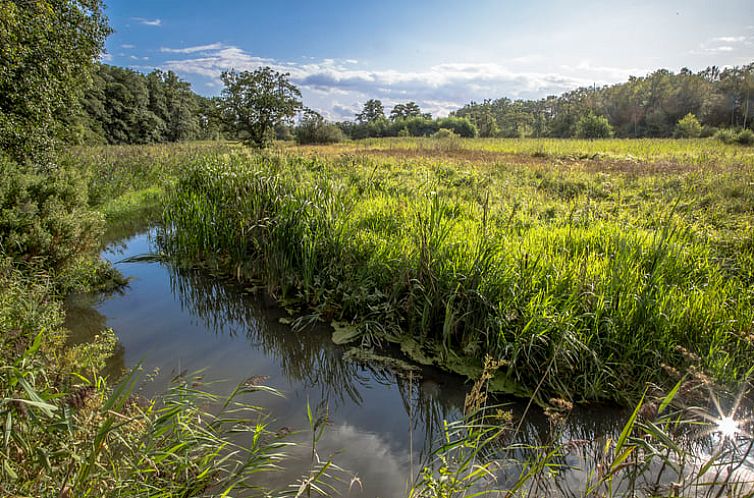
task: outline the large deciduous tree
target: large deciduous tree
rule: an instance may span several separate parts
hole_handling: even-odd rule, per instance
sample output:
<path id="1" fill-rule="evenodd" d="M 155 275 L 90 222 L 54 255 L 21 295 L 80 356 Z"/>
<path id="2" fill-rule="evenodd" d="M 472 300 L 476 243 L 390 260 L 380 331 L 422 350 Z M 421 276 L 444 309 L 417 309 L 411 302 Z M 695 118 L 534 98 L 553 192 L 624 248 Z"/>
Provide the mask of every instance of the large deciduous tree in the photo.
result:
<path id="1" fill-rule="evenodd" d="M 105 38 L 110 33 L 101 0 L 39 0 L 31 1 L 12 0 L 0 2 L 0 148 L 13 158 L 20 161 L 39 159 L 41 155 L 50 151 L 53 140 L 64 128 L 65 118 L 73 115 L 92 68 L 101 54 Z"/>
<path id="2" fill-rule="evenodd" d="M 222 74 L 222 79 L 225 85 L 222 95 L 222 115 L 226 127 L 250 145 L 261 148 L 266 147 L 274 138 L 275 127 L 286 122 L 290 122 L 301 108 L 301 94 L 297 87 L 290 82 L 288 73 L 280 73 L 268 67 L 264 67 L 251 71 L 227 71 Z"/>

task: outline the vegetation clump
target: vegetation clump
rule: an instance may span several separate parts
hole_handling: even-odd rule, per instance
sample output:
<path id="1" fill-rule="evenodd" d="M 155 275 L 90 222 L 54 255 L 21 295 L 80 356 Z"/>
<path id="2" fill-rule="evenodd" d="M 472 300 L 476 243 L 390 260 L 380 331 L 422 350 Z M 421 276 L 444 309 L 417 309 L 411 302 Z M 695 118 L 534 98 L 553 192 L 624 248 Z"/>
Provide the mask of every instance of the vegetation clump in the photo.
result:
<path id="1" fill-rule="evenodd" d="M 443 161 L 344 156 L 308 157 L 293 154 L 250 156 L 235 155 L 199 161 L 185 171 L 168 195 L 162 242 L 165 252 L 184 262 L 207 261 L 243 278 L 263 280 L 273 295 L 298 304 L 316 317 L 352 322 L 363 334 L 416 340 L 435 363 L 464 372 L 477 371 L 485 354 L 507 362 L 503 372 L 511 382 L 531 393 L 539 384 L 545 393 L 573 400 L 629 400 L 648 382 L 662 384 L 666 379 L 659 365 L 680 362 L 675 349 L 678 344 L 700 355 L 704 370 L 717 380 L 740 380 L 750 364 L 751 345 L 739 339 L 752 321 L 752 295 L 748 291 L 753 252 L 743 232 L 751 205 L 746 194 L 731 197 L 724 192 L 742 189 L 744 169 L 696 171 L 693 175 L 667 176 L 660 172 L 567 170 L 533 165 L 447 163 Z"/>
<path id="2" fill-rule="evenodd" d="M 307 108 L 304 113 L 302 118 L 295 130 L 295 135 L 296 143 L 301 145 L 318 144 L 331 144 L 340 142 L 345 139 L 343 132 L 334 124 L 326 122 L 324 118 L 318 113 Z"/>
<path id="3" fill-rule="evenodd" d="M 613 134 L 613 130 L 607 119 L 603 116 L 599 116 L 591 112 L 590 112 L 578 120 L 575 125 L 574 136 L 578 138 L 597 139 L 610 138 Z"/>
<path id="4" fill-rule="evenodd" d="M 679 138 L 699 138 L 702 132 L 702 125 L 693 113 L 689 113 L 677 122 L 675 133 L 675 136 Z"/>

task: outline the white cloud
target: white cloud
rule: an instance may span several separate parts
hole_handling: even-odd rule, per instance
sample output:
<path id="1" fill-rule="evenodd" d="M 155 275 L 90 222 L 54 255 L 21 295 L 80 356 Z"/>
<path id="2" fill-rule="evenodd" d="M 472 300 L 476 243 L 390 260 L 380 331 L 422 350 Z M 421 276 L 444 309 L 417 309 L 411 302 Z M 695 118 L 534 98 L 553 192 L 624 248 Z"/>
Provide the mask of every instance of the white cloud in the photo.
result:
<path id="1" fill-rule="evenodd" d="M 162 23 L 161 19 L 151 19 L 139 17 L 134 17 L 131 19 L 145 26 L 159 27 L 163 24 Z"/>
<path id="2" fill-rule="evenodd" d="M 621 81 L 629 78 L 627 77 L 647 74 L 651 70 L 644 68 L 623 68 L 611 66 L 594 66 L 589 61 L 585 60 L 574 66 L 566 65 L 559 66 L 564 70 L 581 74 L 589 74 L 598 77 L 594 82 L 615 81 Z"/>
<path id="3" fill-rule="evenodd" d="M 108 62 L 112 61 L 112 55 L 108 53 L 104 52 L 101 52 L 99 58 L 101 62 Z"/>
<path id="4" fill-rule="evenodd" d="M 730 53 L 738 50 L 743 46 L 751 46 L 751 43 L 754 37 L 748 36 L 720 36 L 718 37 L 711 38 L 704 42 L 699 44 L 698 49 L 689 51 L 691 54 L 700 55 Z"/>
<path id="5" fill-rule="evenodd" d="M 175 48 L 161 47 L 159 52 L 168 53 L 190 54 L 192 53 L 209 51 L 223 48 L 223 44 L 218 43 L 196 46 L 181 48 Z"/>
<path id="6" fill-rule="evenodd" d="M 131 49 L 135 48 L 135 45 L 129 44 L 121 44 L 120 47 L 124 49 Z"/>
<path id="7" fill-rule="evenodd" d="M 717 37 L 712 39 L 713 42 L 732 43 L 737 43 L 745 41 L 748 38 L 744 36 L 723 36 L 721 37 Z"/>
<path id="8" fill-rule="evenodd" d="M 278 71 L 289 73 L 292 81 L 303 89 L 306 105 L 316 106 L 333 118 L 352 118 L 355 110 L 353 104 L 372 98 L 381 98 L 388 108 L 398 102 L 415 101 L 426 111 L 442 116 L 472 100 L 501 97 L 528 98 L 560 93 L 582 86 L 622 81 L 630 75 L 642 75 L 648 71 L 642 69 L 595 66 L 586 61 L 574 66 L 562 66 L 563 72 L 551 72 L 516 70 L 499 63 L 443 63 L 420 70 L 402 71 L 391 69 L 365 69 L 353 66 L 358 62 L 350 59 L 340 60 L 328 58 L 319 60 L 307 58 L 302 62 L 283 61 L 255 56 L 236 46 L 214 43 L 200 46 L 181 48 L 162 48 L 160 52 L 190 56 L 166 60 L 161 67 L 185 75 L 197 75 L 217 80 L 224 70 L 251 70 L 267 65 Z M 524 57 L 507 61 L 514 64 L 524 62 Z M 528 61 L 539 56 L 525 56 Z"/>

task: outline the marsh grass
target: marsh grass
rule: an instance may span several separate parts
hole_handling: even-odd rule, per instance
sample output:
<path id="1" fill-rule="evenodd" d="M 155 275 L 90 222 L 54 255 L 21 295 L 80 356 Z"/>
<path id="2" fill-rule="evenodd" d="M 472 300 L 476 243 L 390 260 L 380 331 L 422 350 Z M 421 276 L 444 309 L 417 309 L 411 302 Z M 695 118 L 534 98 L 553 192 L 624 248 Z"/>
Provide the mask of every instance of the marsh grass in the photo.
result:
<path id="1" fill-rule="evenodd" d="M 548 496 L 576 497 L 581 496 L 619 497 L 638 496 L 690 496 L 712 498 L 727 496 L 752 496 L 754 492 L 754 474 L 750 471 L 753 448 L 751 408 L 743 400 L 750 388 L 749 382 L 742 384 L 738 391 L 722 396 L 718 386 L 714 387 L 707 381 L 699 382 L 698 373 L 689 373 L 665 394 L 655 388 L 646 392 L 632 410 L 628 412 L 623 427 L 599 440 L 575 439 L 567 430 L 567 420 L 574 405 L 562 399 L 551 399 L 546 412 L 551 421 L 550 438 L 535 445 L 515 441 L 520 427 L 503 406 L 487 405 L 486 394 L 493 371 L 499 366 L 488 361 L 483 374 L 468 395 L 466 418 L 452 423 L 445 423 L 442 439 L 424 464 L 409 493 L 410 497 L 435 497 L 501 496 L 509 497 Z M 724 420 L 734 420 L 733 425 L 725 425 Z"/>
<path id="2" fill-rule="evenodd" d="M 721 381 L 740 380 L 751 364 L 752 343 L 747 339 L 754 316 L 751 287 L 752 251 L 750 224 L 754 195 L 752 170 L 718 171 L 698 167 L 683 174 L 594 173 L 577 165 L 480 164 L 354 155 L 303 156 L 288 152 L 259 155 L 230 154 L 205 158 L 188 165 L 167 195 L 161 246 L 166 253 L 187 264 L 210 264 L 239 279 L 262 283 L 280 302 L 316 319 L 351 323 L 367 336 L 400 342 L 411 356 L 477 378 L 486 354 L 507 361 L 498 378 L 499 384 L 531 394 L 541 382 L 543 399 L 555 394 L 571 400 L 636 400 L 647 383 L 665 384 L 669 381 L 660 366 L 684 367 L 685 359 L 675 351 L 679 345 L 699 356 L 701 369 Z"/>
<path id="3" fill-rule="evenodd" d="M 219 397 L 197 376 L 176 376 L 167 392 L 151 400 L 139 396 L 141 376 L 137 368 L 119 380 L 99 376 L 118 342 L 113 330 L 104 329 L 89 342 L 71 345 L 63 325 L 63 313 L 53 276 L 39 272 L 32 275 L 15 267 L 11 258 L 1 258 L 0 267 L 0 496 L 70 497 L 135 496 L 286 496 L 291 489 L 271 490 L 260 485 L 262 474 L 278 470 L 292 444 L 281 434 L 268 430 L 269 418 L 264 410 L 250 402 L 256 391 L 275 392 L 257 384 L 240 384 L 230 395 Z M 323 465 L 312 466 L 312 472 L 302 476 L 314 496 L 327 484 Z"/>

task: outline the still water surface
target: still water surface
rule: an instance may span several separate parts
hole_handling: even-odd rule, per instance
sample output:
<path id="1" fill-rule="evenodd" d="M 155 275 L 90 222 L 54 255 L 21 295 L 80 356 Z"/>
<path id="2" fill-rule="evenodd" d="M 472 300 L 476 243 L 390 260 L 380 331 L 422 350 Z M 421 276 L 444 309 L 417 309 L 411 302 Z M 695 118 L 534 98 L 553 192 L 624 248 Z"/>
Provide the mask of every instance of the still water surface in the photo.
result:
<path id="1" fill-rule="evenodd" d="M 341 491 L 343 496 L 388 498 L 404 496 L 422 462 L 426 460 L 441 435 L 442 421 L 460 419 L 465 395 L 471 386 L 464 379 L 429 368 L 410 378 L 380 365 L 362 365 L 343 358 L 347 349 L 333 344 L 326 328 L 295 332 L 279 321 L 282 312 L 235 285 L 211 275 L 177 270 L 168 263 L 152 261 L 123 261 L 153 252 L 150 232 L 144 232 L 112 245 L 102 254 L 132 281 L 124 292 L 110 296 L 77 296 L 68 301 L 67 324 L 75 341 L 86 341 L 107 326 L 115 330 L 120 344 L 110 367 L 110 372 L 126 370 L 140 364 L 146 372 L 160 369 L 154 381 L 143 386 L 145 396 L 164 391 L 173 376 L 200 370 L 205 381 L 222 381 L 210 387 L 217 393 L 228 393 L 239 383 L 251 377 L 265 378 L 265 384 L 282 392 L 284 397 L 258 392 L 251 401 L 266 408 L 273 418 L 272 430 L 307 431 L 306 405 L 328 407 L 330 424 L 317 448 L 322 457 L 335 456 L 333 460 L 361 482 Z M 604 407 L 575 411 L 568 420 L 567 437 L 595 440 L 615 432 L 625 419 L 625 413 Z M 268 486 L 280 486 L 294 481 L 309 468 L 309 449 L 302 445 L 283 471 L 266 477 Z M 517 438 L 532 445 L 546 441 L 549 436 L 549 422 L 540 411 L 529 410 Z M 524 404 L 508 400 L 515 420 L 524 413 Z M 579 477 L 564 472 L 562 485 Z"/>

